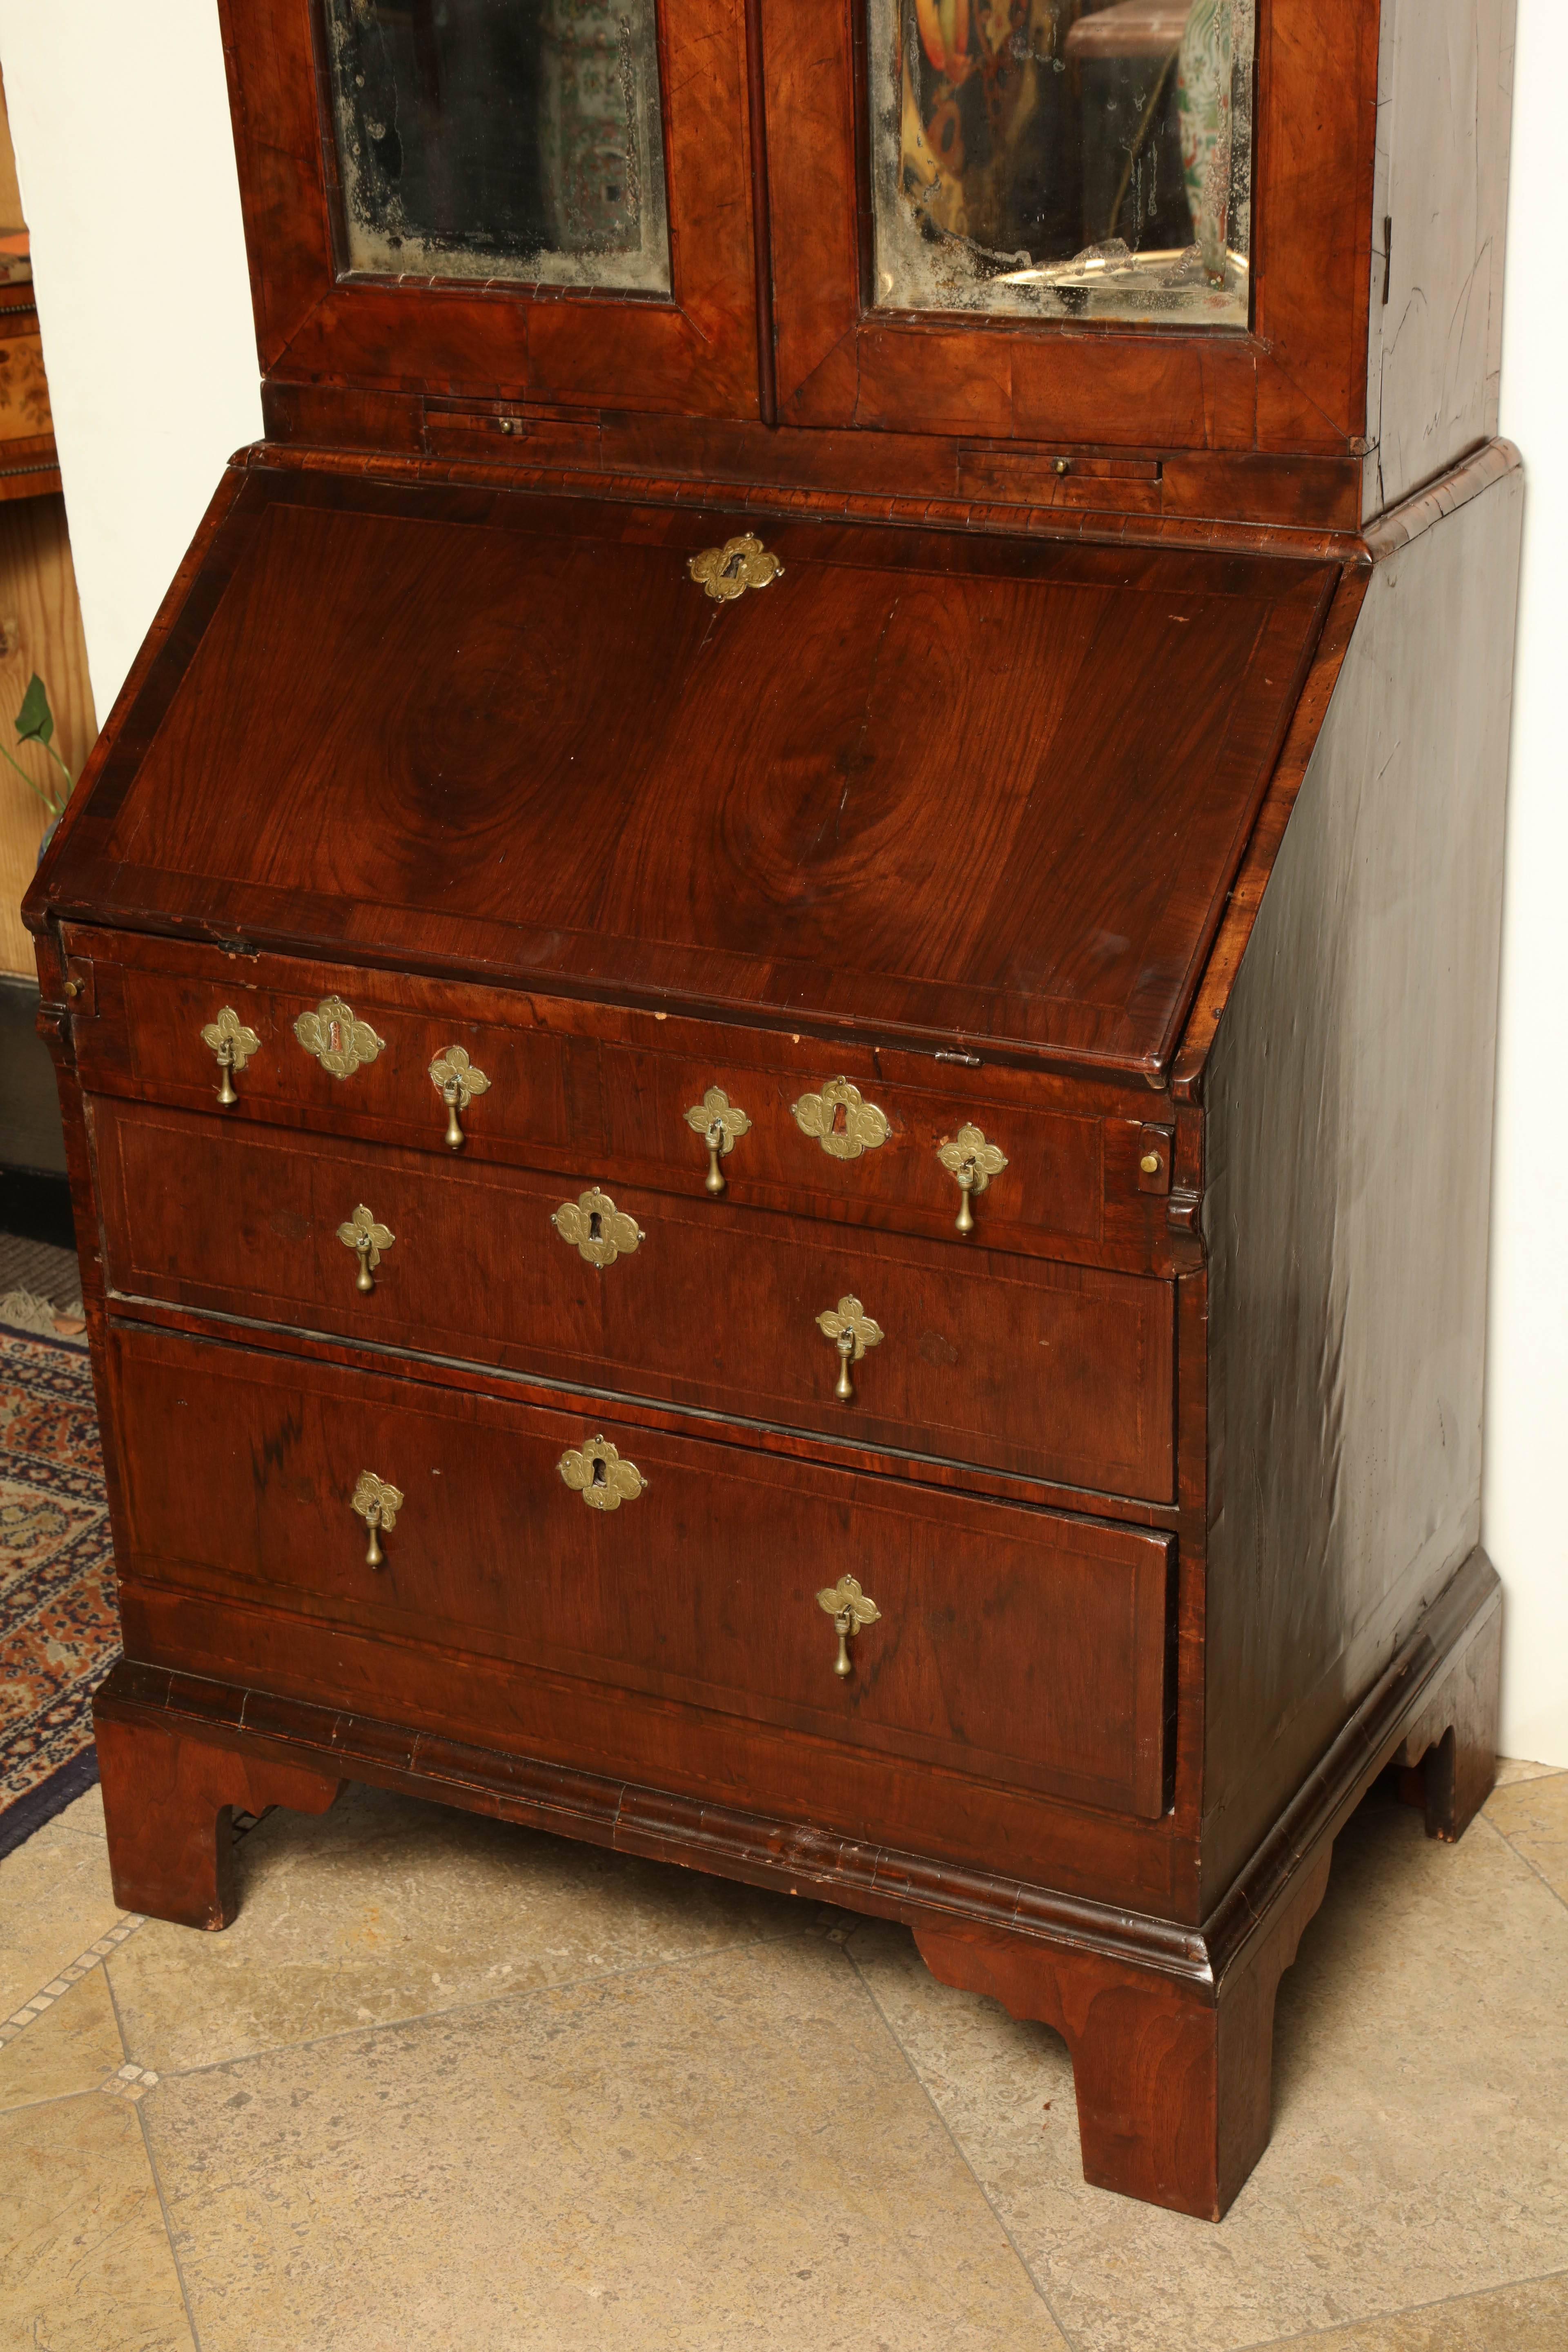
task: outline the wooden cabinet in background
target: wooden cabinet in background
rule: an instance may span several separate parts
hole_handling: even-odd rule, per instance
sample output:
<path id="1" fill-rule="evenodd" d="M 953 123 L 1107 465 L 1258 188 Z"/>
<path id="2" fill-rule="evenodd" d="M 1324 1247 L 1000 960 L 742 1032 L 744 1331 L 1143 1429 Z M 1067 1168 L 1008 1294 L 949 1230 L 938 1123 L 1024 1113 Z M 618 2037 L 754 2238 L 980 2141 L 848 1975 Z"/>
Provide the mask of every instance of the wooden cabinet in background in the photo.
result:
<path id="1" fill-rule="evenodd" d="M 225 11 L 268 436 L 227 470 L 27 904 L 61 1078 L 112 1501 L 127 1651 L 97 1706 L 118 1898 L 195 1927 L 225 1924 L 224 1807 L 323 1803 L 355 1777 L 908 1921 L 935 1972 L 1053 2024 L 1073 2050 L 1086 2173 L 1100 2185 L 1217 2219 L 1267 2142 L 1272 2005 L 1352 1806 L 1386 1765 L 1423 1766 L 1429 1828 L 1457 1837 L 1491 1784 L 1500 1601 L 1478 1539 L 1483 1312 L 1505 756 L 1522 475 L 1495 431 L 1494 331 L 1394 334 L 1384 311 L 1496 319 L 1458 293 L 1500 268 L 1506 112 L 1447 87 L 1505 80 L 1504 13 L 1489 0 L 1210 0 L 1131 15 L 1043 2 L 1001 49 L 993 17 L 859 0 L 811 24 L 765 0 L 627 8 L 610 78 L 593 11 L 545 10 L 537 54 L 478 0 L 366 16 L 340 0 L 230 0 Z"/>
<path id="2" fill-rule="evenodd" d="M 46 788 L 64 784 L 58 771 L 35 745 L 18 743 L 13 727 L 32 675 L 45 678 L 56 725 L 56 746 L 72 774 L 79 774 L 97 731 L 33 287 L 29 248 L 0 85 L 0 737 L 26 773 Z M 34 953 L 20 915 L 20 901 L 32 875 L 48 812 L 10 767 L 0 768 L 0 974 L 33 974 Z M 16 1046 L 30 1057 L 37 1049 L 24 1033 L 14 1039 L 5 1024 L 0 1128 L 6 1123 Z M 0 1136 L 0 1163 L 13 1157 L 10 1139 Z"/>

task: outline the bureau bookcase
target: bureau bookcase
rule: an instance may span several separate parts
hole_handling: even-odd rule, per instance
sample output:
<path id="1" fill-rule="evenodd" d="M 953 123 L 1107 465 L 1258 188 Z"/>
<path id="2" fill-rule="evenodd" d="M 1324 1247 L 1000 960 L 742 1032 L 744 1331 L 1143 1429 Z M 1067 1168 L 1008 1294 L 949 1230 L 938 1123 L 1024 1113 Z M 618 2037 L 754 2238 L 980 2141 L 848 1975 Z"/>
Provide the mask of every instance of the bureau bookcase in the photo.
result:
<path id="1" fill-rule="evenodd" d="M 1460 1835 L 1492 1783 L 1500 1588 L 1478 1541 L 1489 1129 L 1521 468 L 1495 435 L 1512 15 L 1501 0 L 1016 0 L 626 1 L 224 0 L 267 436 L 231 461 L 27 898 L 65 1112 L 126 1645 L 95 1709 L 111 1863 L 122 1906 L 209 1929 L 232 1916 L 228 1809 L 321 1808 L 359 1780 L 908 1922 L 931 1969 L 1067 2038 L 1091 2182 L 1217 2220 L 1267 2144 L 1273 2004 L 1353 1805 L 1395 1763 L 1438 1837 Z"/>

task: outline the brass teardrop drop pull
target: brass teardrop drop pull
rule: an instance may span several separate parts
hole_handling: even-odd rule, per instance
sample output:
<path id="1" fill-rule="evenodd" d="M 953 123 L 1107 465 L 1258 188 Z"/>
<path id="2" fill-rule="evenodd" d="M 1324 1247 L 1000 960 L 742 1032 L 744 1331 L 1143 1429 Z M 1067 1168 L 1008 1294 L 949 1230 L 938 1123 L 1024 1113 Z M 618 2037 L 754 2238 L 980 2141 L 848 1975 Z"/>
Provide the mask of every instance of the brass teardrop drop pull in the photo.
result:
<path id="1" fill-rule="evenodd" d="M 243 1071 L 249 1058 L 260 1049 L 260 1039 L 256 1033 L 240 1021 L 233 1007 L 225 1005 L 214 1021 L 203 1026 L 200 1033 L 203 1043 L 214 1053 L 221 1076 L 216 1099 L 221 1107 L 231 1107 L 240 1099 L 233 1084 L 233 1074 Z"/>
<path id="2" fill-rule="evenodd" d="M 881 1327 L 865 1312 L 858 1297 L 847 1296 L 839 1299 L 837 1309 L 823 1310 L 816 1318 L 818 1328 L 834 1343 L 838 1358 L 838 1373 L 834 1393 L 837 1400 L 847 1404 L 853 1402 L 856 1394 L 851 1369 L 869 1349 L 879 1345 L 884 1336 Z"/>
<path id="3" fill-rule="evenodd" d="M 956 1232 L 967 1237 L 974 1229 L 972 1198 L 988 1189 L 991 1179 L 1004 1171 L 1009 1164 L 1005 1157 L 974 1125 L 964 1125 L 957 1136 L 939 1148 L 938 1156 L 942 1166 L 954 1177 L 961 1189 L 961 1203 L 955 1222 Z"/>
<path id="4" fill-rule="evenodd" d="M 368 1470 L 361 1473 L 351 1501 L 351 1508 L 364 1520 L 369 1532 L 364 1563 L 374 1570 L 384 1564 L 384 1553 L 379 1538 L 383 1531 L 390 1532 L 395 1525 L 396 1515 L 405 1500 L 403 1492 Z"/>
<path id="5" fill-rule="evenodd" d="M 448 1150 L 462 1150 L 466 1139 L 459 1115 L 475 1097 L 489 1092 L 490 1082 L 487 1075 L 472 1063 L 465 1048 L 454 1043 L 430 1064 L 428 1074 L 448 1113 L 444 1142 Z"/>
<path id="6" fill-rule="evenodd" d="M 355 1209 L 353 1216 L 337 1228 L 337 1237 L 343 1245 L 355 1253 L 358 1260 L 355 1286 L 361 1294 L 370 1294 L 374 1288 L 374 1274 L 380 1263 L 382 1255 L 393 1245 L 395 1237 L 390 1229 L 377 1222 L 369 1208 L 361 1202 Z"/>
<path id="7" fill-rule="evenodd" d="M 701 1102 L 688 1108 L 684 1116 L 688 1125 L 705 1139 L 710 1160 L 704 1187 L 711 1196 L 721 1195 L 728 1187 L 720 1163 L 721 1155 L 729 1155 L 736 1139 L 749 1132 L 752 1123 L 744 1110 L 731 1103 L 723 1090 L 713 1086 L 707 1089 Z"/>
<path id="8" fill-rule="evenodd" d="M 864 1627 L 880 1622 L 881 1613 L 876 1603 L 864 1593 L 857 1579 L 850 1575 L 841 1576 L 836 1587 L 821 1590 L 816 1596 L 819 1607 L 833 1619 L 837 1637 L 837 1653 L 833 1671 L 842 1680 L 854 1673 L 849 1643 Z"/>

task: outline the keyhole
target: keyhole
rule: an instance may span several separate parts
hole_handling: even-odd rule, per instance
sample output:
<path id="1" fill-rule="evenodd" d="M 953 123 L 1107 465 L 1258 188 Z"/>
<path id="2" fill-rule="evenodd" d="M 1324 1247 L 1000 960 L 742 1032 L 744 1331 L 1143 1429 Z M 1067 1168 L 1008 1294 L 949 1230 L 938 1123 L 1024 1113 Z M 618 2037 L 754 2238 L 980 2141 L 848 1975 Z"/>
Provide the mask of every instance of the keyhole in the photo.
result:
<path id="1" fill-rule="evenodd" d="M 342 1036 L 341 1024 L 335 1019 L 331 1019 L 328 1024 L 329 1049 L 335 1053 L 342 1051 Z"/>
<path id="2" fill-rule="evenodd" d="M 590 1240 L 596 1241 L 602 1237 L 602 1216 L 600 1212 L 590 1212 L 589 1222 Z"/>
<path id="3" fill-rule="evenodd" d="M 602 1486 L 605 1485 L 605 1465 L 602 1459 L 595 1457 L 593 1465 L 591 1484 L 595 1486 Z"/>
<path id="4" fill-rule="evenodd" d="M 846 1107 L 841 1103 L 834 1105 L 831 1130 L 834 1134 L 843 1134 L 847 1132 L 847 1116 Z"/>
<path id="5" fill-rule="evenodd" d="M 733 578 L 739 575 L 743 567 L 745 558 L 743 552 L 737 551 L 729 558 L 722 567 L 721 577 Z"/>

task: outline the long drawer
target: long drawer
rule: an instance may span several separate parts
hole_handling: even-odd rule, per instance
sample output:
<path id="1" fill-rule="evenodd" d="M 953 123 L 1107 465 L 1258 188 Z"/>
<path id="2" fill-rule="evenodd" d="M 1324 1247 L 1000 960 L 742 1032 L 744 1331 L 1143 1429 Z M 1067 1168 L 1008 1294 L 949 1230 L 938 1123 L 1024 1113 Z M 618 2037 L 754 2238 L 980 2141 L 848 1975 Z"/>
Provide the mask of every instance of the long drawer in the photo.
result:
<path id="1" fill-rule="evenodd" d="M 123 1518 L 121 1572 L 135 1585 L 229 1597 L 237 1671 L 288 1688 L 289 1635 L 265 1606 L 418 1645 L 435 1643 L 513 1663 L 510 1725 L 527 1738 L 529 1669 L 614 1688 L 642 1703 L 676 1703 L 1145 1817 L 1163 1811 L 1172 1538 L 1100 1522 L 805 1465 L 641 1425 L 299 1362 L 164 1332 L 120 1328 L 110 1358 Z M 765 1810 L 772 1791 L 749 1786 L 748 1801 Z M 265 1654 L 241 1654 L 260 1624 Z"/>
<path id="2" fill-rule="evenodd" d="M 81 995 L 72 1014 L 78 1066 L 88 1090 L 210 1110 L 226 1081 L 215 1050 L 227 1040 L 231 1125 L 294 1125 L 443 1154 L 449 1108 L 432 1075 L 458 1047 L 468 1061 L 468 1098 L 457 1106 L 465 1158 L 551 1169 L 590 1160 L 642 1186 L 701 1199 L 710 1173 L 708 1127 L 720 1117 L 719 1167 L 731 1202 L 942 1241 L 956 1253 L 988 1242 L 1017 1253 L 1093 1257 L 1135 1268 L 1168 1249 L 1169 1130 L 1146 1123 L 1152 1103 L 1118 1116 L 1116 1090 L 931 1059 L 719 1025 L 349 969 L 75 932 L 72 968 Z M 957 1173 L 976 1152 L 982 1183 L 970 1186 L 971 1244 L 955 1230 L 965 1196 Z"/>
<path id="3" fill-rule="evenodd" d="M 931 1454 L 1152 1502 L 1173 1497 L 1173 1297 L 1168 1282 L 974 1250 L 967 1252 L 734 1208 L 723 1201 L 596 1188 L 588 1173 L 563 1184 L 516 1170 L 274 1131 L 108 1099 L 91 1105 L 109 1284 L 112 1292 L 531 1372 L 541 1376 Z"/>

